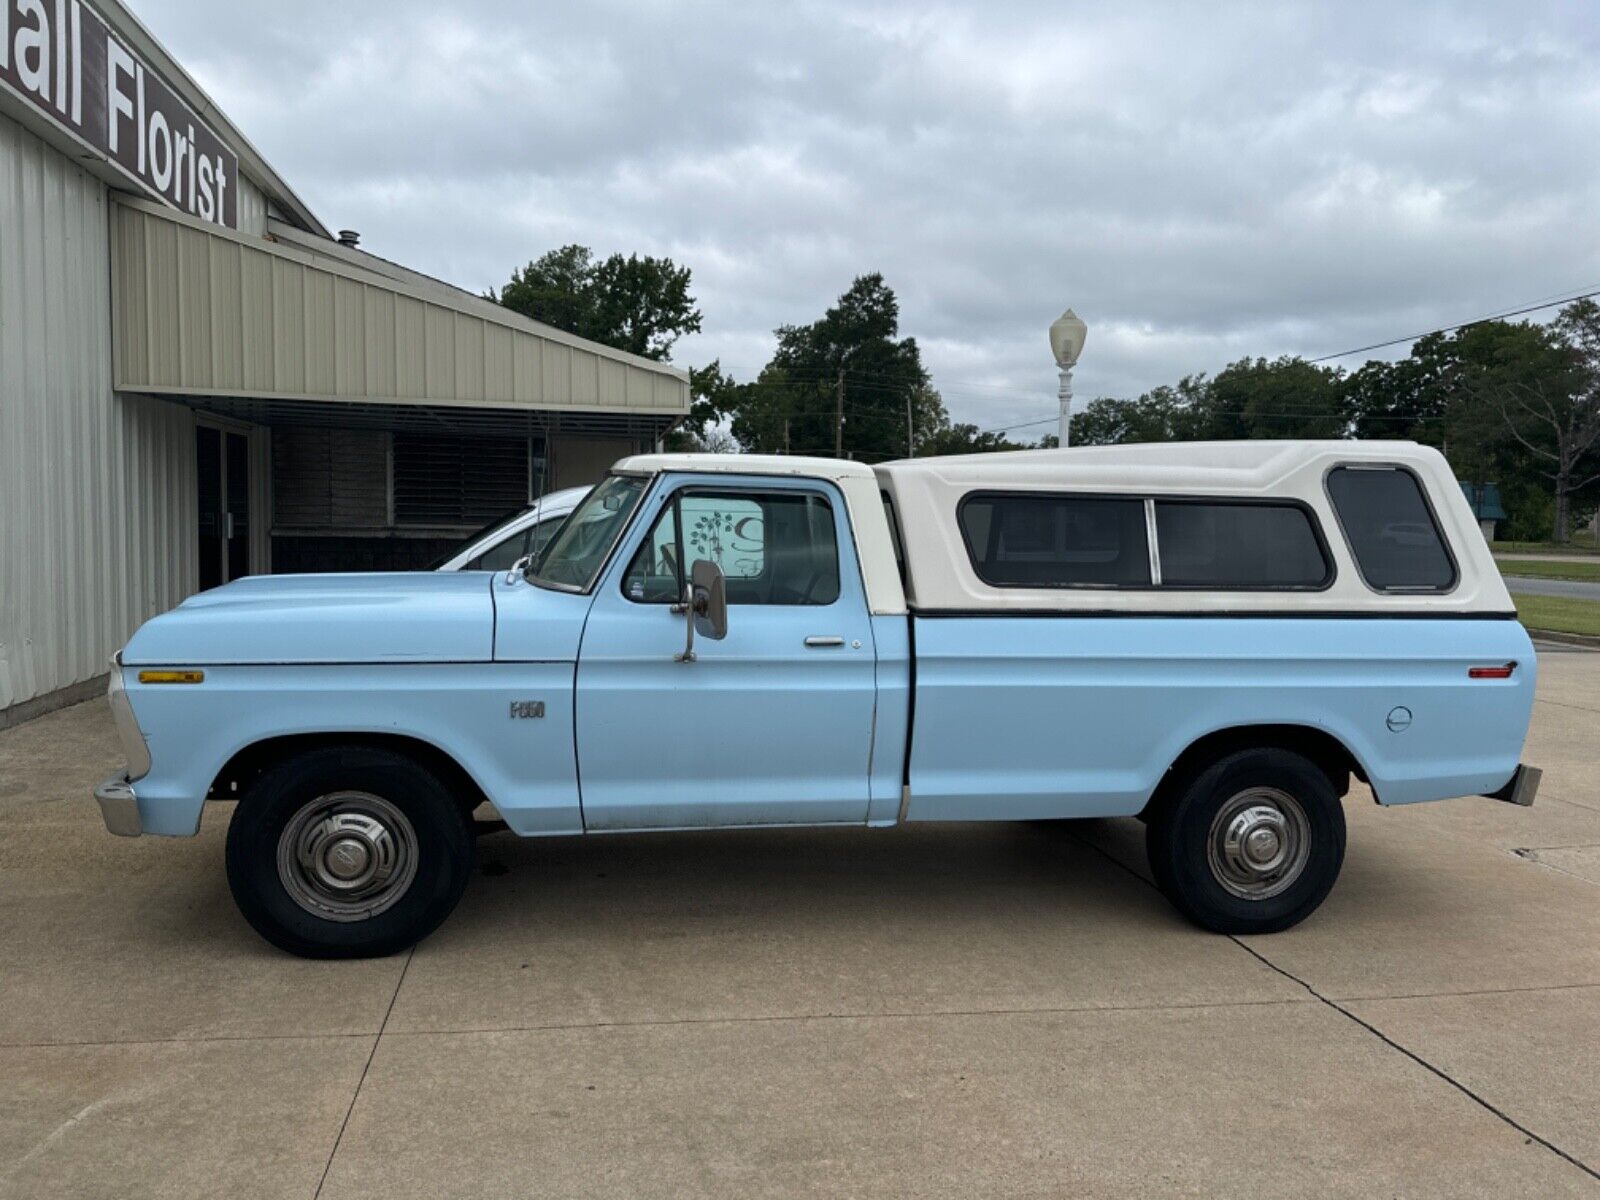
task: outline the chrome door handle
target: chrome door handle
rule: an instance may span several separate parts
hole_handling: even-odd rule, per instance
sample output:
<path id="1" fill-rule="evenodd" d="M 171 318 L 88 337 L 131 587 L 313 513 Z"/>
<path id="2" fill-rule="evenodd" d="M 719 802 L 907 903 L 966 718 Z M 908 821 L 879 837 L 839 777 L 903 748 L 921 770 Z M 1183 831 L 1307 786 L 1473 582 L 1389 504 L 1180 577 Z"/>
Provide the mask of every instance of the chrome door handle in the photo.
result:
<path id="1" fill-rule="evenodd" d="M 840 636 L 830 636 L 815 635 L 804 638 L 804 644 L 808 647 L 840 647 L 844 645 L 844 638 Z"/>

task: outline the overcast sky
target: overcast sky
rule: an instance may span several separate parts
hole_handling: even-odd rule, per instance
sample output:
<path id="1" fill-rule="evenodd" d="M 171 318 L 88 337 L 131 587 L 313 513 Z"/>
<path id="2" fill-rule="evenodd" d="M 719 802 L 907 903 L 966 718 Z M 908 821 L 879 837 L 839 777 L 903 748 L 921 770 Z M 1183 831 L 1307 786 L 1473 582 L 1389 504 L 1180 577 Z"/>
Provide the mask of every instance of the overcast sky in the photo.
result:
<path id="1" fill-rule="evenodd" d="M 742 380 L 766 362 L 775 325 L 814 320 L 858 273 L 881 270 L 902 299 L 902 332 L 914 334 L 954 417 L 990 428 L 1053 417 L 1055 379 L 1044 330 L 1069 303 L 1091 326 L 1076 380 L 1077 396 L 1126 395 L 1251 354 L 1328 353 L 1600 285 L 1600 7 L 1590 0 L 1561 3 L 1068 3 L 719 5 L 319 0 L 130 0 L 135 10 L 330 228 L 358 228 L 366 248 L 474 290 L 505 281 L 513 267 L 561 243 L 667 255 L 691 268 L 706 327 L 673 355 L 684 366 L 718 358 Z"/>

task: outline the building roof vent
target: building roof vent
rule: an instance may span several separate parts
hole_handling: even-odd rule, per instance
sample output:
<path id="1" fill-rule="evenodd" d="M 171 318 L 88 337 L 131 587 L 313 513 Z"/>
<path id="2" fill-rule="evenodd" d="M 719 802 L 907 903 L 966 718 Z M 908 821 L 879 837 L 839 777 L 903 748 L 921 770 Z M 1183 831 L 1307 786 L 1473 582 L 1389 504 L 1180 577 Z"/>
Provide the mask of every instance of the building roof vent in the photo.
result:
<path id="1" fill-rule="evenodd" d="M 354 248 L 358 246 L 360 238 L 359 232 L 354 230 L 344 229 L 338 232 L 337 241 L 342 245 L 347 247 Z"/>

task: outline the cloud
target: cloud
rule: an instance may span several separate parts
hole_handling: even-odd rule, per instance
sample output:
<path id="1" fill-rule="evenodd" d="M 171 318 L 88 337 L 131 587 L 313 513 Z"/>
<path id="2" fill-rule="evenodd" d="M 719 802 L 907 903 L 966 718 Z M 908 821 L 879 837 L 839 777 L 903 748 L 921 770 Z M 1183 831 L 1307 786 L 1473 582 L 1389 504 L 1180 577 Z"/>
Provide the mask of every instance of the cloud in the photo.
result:
<path id="1" fill-rule="evenodd" d="M 706 330 L 678 346 L 678 362 L 722 361 L 742 378 L 765 362 L 775 325 L 814 319 L 857 273 L 881 269 L 902 298 L 903 330 L 918 337 L 954 416 L 992 427 L 1052 416 L 1055 384 L 1044 328 L 1069 303 L 1091 324 L 1076 394 L 1128 395 L 1247 354 L 1328 353 L 1600 283 L 1600 23 L 1582 3 L 1062 4 L 529 5 L 503 0 L 476 3 L 133 0 L 144 19 L 328 225 L 361 229 L 366 247 L 476 290 L 558 243 L 667 254 L 692 267 Z"/>

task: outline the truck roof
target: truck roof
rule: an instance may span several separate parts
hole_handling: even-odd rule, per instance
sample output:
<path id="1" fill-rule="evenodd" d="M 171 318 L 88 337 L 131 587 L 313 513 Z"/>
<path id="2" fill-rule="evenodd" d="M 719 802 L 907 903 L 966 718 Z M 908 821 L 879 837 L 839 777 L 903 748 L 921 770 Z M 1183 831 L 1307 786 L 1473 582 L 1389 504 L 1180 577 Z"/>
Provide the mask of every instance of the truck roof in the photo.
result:
<path id="1" fill-rule="evenodd" d="M 1186 487 L 1247 491 L 1267 487 L 1307 464 L 1333 454 L 1345 459 L 1416 463 L 1437 453 L 1432 449 L 1408 440 L 1259 440 L 1147 443 L 1011 451 L 895 460 L 873 467 L 856 461 L 816 456 L 685 452 L 632 455 L 615 463 L 615 471 L 651 474 L 666 471 L 793 475 L 839 479 L 922 473 L 964 483 L 1066 483 L 1096 488 L 1113 487 L 1120 478 L 1145 488 L 1181 490 Z"/>
<path id="2" fill-rule="evenodd" d="M 691 452 L 633 455 L 617 461 L 612 469 L 619 472 L 655 474 L 664 471 L 791 475 L 837 479 L 853 478 L 873 480 L 873 469 L 864 463 L 833 458 L 763 454 L 728 454 Z"/>

